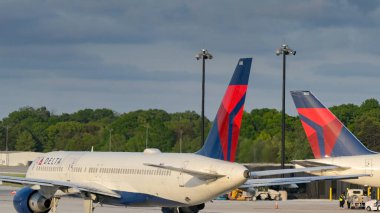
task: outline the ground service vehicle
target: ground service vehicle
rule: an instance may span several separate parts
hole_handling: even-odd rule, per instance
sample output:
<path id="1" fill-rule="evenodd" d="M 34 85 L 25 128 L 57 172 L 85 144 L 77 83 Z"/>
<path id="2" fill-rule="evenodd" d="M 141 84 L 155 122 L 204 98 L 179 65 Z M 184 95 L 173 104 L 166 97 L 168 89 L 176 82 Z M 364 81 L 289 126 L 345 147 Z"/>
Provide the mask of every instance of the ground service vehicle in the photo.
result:
<path id="1" fill-rule="evenodd" d="M 348 189 L 346 198 L 347 200 L 348 208 L 362 208 L 364 209 L 366 205 L 365 205 L 370 199 L 371 198 L 365 195 L 364 194 L 364 190 L 362 189 Z"/>
<path id="2" fill-rule="evenodd" d="M 235 189 L 233 190 L 229 193 L 228 194 L 228 199 L 230 200 L 245 201 L 252 200 L 253 196 L 253 194 L 247 191 L 246 191 L 239 189 Z"/>
<path id="3" fill-rule="evenodd" d="M 231 200 L 275 200 L 279 200 L 281 199 L 281 195 L 280 192 L 271 189 L 259 191 L 260 190 L 247 190 L 249 191 L 239 189 L 235 189 L 228 194 L 228 199 Z"/>
<path id="4" fill-rule="evenodd" d="M 263 200 L 267 200 L 265 199 L 274 200 L 279 200 L 281 199 L 281 195 L 278 191 L 270 189 L 262 191 L 256 191 L 253 201 L 254 200 L 258 199 Z"/>
<path id="5" fill-rule="evenodd" d="M 377 200 L 370 200 L 369 202 L 368 200 L 365 204 L 365 209 L 368 211 L 379 211 L 380 209 L 380 202 Z"/>

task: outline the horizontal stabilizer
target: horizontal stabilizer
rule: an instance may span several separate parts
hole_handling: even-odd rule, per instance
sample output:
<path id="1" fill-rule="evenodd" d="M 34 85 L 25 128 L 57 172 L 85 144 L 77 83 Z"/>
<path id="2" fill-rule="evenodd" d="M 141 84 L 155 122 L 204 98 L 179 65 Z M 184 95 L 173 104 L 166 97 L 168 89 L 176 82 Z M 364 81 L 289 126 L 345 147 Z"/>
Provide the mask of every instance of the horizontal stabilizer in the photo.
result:
<path id="1" fill-rule="evenodd" d="M 194 170 L 191 170 L 183 168 L 175 167 L 166 165 L 156 164 L 152 164 L 146 163 L 143 165 L 153 167 L 165 169 L 178 172 L 185 173 L 196 177 L 202 180 L 207 180 L 216 179 L 226 176 L 214 173 L 210 173 L 202 172 Z"/>
<path id="2" fill-rule="evenodd" d="M 314 181 L 327 180 L 337 180 L 352 179 L 356 179 L 360 177 L 369 176 L 368 174 L 357 174 L 355 175 L 348 175 L 326 176 L 314 176 L 300 177 L 282 178 L 278 178 L 256 179 L 250 179 L 248 180 L 242 185 L 238 188 L 249 188 L 254 187 L 252 188 L 264 186 L 285 185 L 307 183 Z"/>
<path id="3" fill-rule="evenodd" d="M 287 169 L 269 170 L 264 171 L 260 171 L 250 172 L 250 177 L 253 178 L 264 176 L 278 175 L 283 174 L 297 173 L 304 172 L 308 172 L 321 171 L 337 169 L 339 167 L 335 166 L 330 166 L 330 165 L 328 166 L 322 166 L 305 168 Z"/>
<path id="4" fill-rule="evenodd" d="M 293 160 L 292 163 L 296 165 L 298 165 L 304 167 L 318 167 L 329 166 L 333 166 L 337 167 L 333 170 L 338 170 L 340 171 L 350 169 L 350 167 L 345 167 L 337 166 L 329 164 L 319 162 L 315 162 L 311 160 Z"/>

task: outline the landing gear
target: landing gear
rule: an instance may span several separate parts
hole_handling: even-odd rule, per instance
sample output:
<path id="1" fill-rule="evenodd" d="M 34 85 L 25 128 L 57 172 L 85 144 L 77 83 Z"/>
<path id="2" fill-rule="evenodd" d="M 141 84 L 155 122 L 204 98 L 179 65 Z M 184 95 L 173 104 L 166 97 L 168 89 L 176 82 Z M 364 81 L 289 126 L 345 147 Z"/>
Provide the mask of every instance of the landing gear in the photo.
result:
<path id="1" fill-rule="evenodd" d="M 94 211 L 93 200 L 91 199 L 84 199 L 83 203 L 84 207 L 84 213 L 93 213 Z"/>
<path id="2" fill-rule="evenodd" d="M 93 213 L 95 208 L 93 204 L 93 201 L 96 200 L 96 195 L 89 193 L 82 193 L 82 196 L 84 200 L 83 199 L 84 213 Z"/>
<path id="3" fill-rule="evenodd" d="M 59 200 L 61 198 L 57 197 L 53 197 L 51 203 L 51 213 L 57 213 L 57 209 Z"/>

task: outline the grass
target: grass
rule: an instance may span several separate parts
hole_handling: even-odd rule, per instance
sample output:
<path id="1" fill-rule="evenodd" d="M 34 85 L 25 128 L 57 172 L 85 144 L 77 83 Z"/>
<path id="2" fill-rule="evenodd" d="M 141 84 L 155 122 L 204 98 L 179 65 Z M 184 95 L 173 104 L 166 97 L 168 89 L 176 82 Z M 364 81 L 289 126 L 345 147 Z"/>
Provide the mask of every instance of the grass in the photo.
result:
<path id="1" fill-rule="evenodd" d="M 22 184 L 6 183 L 4 181 L 2 185 L 5 186 L 20 187 L 22 187 Z M 24 178 L 25 176 L 25 174 L 15 174 L 9 173 L 11 174 L 2 175 L 4 176 L 19 177 Z"/>

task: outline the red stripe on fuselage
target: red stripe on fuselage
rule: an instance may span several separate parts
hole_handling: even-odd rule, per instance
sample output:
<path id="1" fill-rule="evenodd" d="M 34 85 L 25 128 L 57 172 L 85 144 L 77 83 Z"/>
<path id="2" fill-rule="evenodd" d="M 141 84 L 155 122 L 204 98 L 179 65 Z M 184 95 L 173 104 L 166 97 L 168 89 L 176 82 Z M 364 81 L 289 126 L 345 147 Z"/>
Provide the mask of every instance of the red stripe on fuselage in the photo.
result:
<path id="1" fill-rule="evenodd" d="M 324 126 L 323 125 L 323 130 L 325 145 L 325 151 L 326 155 L 331 156 L 331 154 L 339 136 L 343 127 L 343 125 L 336 119 L 331 122 Z"/>
<path id="2" fill-rule="evenodd" d="M 328 109 L 324 108 L 298 108 L 297 110 L 299 114 L 300 114 L 306 117 L 312 121 L 320 126 L 325 126 L 336 118 Z"/>
<path id="3" fill-rule="evenodd" d="M 244 105 L 243 105 L 236 116 L 235 117 L 233 121 L 232 142 L 231 140 L 231 152 L 230 161 L 233 162 L 235 161 L 235 157 L 238 143 L 238 139 L 240 131 L 241 123 L 244 110 Z"/>
<path id="4" fill-rule="evenodd" d="M 224 108 L 222 104 L 219 109 L 217 114 L 218 130 L 219 137 L 223 153 L 224 160 L 227 160 L 228 146 L 228 131 L 229 115 L 225 108 Z"/>
<path id="5" fill-rule="evenodd" d="M 229 113 L 232 111 L 239 102 L 241 99 L 245 94 L 247 89 L 247 85 L 230 85 L 228 87 L 224 97 L 222 103 L 224 107 L 227 111 Z"/>
<path id="6" fill-rule="evenodd" d="M 240 129 L 244 106 L 239 110 L 232 122 L 232 135 L 228 135 L 230 131 L 229 130 L 229 126 L 230 114 L 234 109 L 238 103 L 239 103 L 246 93 L 247 85 L 229 85 L 223 99 L 222 103 L 218 111 L 217 115 L 218 129 L 220 141 L 223 153 L 224 160 L 228 160 L 228 142 L 231 137 L 231 143 L 230 158 L 229 156 L 230 161 L 234 161 L 237 147 Z"/>
<path id="7" fill-rule="evenodd" d="M 341 132 L 343 126 L 335 116 L 335 115 L 330 112 L 327 108 L 297 108 L 299 114 L 309 119 L 318 125 L 322 128 L 323 133 L 320 133 L 323 135 L 324 143 L 325 150 L 324 151 L 325 155 L 330 156 L 333 150 L 337 140 Z M 310 142 L 312 146 L 313 152 L 316 159 L 317 157 L 314 151 L 316 147 L 313 148 L 312 142 Z M 318 145 L 318 138 L 313 136 L 313 140 L 316 140 L 316 145 Z M 326 156 L 320 156 L 320 151 L 318 147 L 318 157 L 324 157 Z M 304 125 L 305 131 L 307 131 L 305 127 Z"/>
<path id="8" fill-rule="evenodd" d="M 315 158 L 321 158 L 321 154 L 318 142 L 318 139 L 317 132 L 311 127 L 306 123 L 301 120 L 301 122 L 305 131 L 307 137 L 311 147 L 313 153 Z"/>

